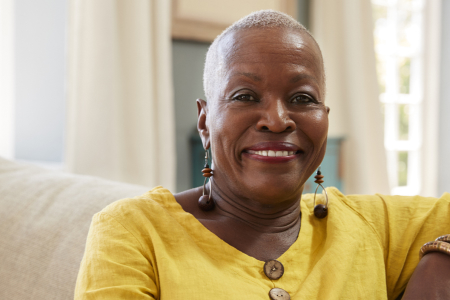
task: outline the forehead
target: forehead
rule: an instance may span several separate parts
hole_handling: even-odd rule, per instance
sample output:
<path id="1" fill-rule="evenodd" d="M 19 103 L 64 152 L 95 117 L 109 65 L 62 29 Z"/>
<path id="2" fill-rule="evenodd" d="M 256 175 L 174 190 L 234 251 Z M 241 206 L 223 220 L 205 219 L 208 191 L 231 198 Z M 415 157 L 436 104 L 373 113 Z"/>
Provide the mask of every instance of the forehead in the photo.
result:
<path id="1" fill-rule="evenodd" d="M 307 73 L 309 73 L 322 83 L 324 75 L 322 58 L 320 50 L 315 42 L 308 33 L 293 29 L 287 28 L 253 28 L 251 29 L 243 29 L 231 32 L 224 36 L 218 48 L 219 56 L 222 61 L 224 66 L 227 66 L 228 72 L 241 66 L 256 65 L 273 66 L 277 68 L 281 65 L 290 65 L 295 66 Z"/>

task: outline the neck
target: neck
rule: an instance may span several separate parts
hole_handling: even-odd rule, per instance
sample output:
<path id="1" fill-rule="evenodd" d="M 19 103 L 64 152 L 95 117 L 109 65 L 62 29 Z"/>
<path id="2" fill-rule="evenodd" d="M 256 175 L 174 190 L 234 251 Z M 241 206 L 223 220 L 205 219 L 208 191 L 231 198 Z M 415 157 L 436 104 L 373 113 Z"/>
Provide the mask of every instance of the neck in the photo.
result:
<path id="1" fill-rule="evenodd" d="M 254 230 L 263 233 L 278 233 L 289 232 L 293 230 L 297 231 L 299 227 L 301 217 L 300 206 L 301 192 L 298 196 L 279 203 L 268 206 L 235 194 L 228 190 L 221 189 L 221 187 L 213 181 L 212 196 L 215 202 L 217 213 L 234 221 L 238 221 L 243 223 Z"/>

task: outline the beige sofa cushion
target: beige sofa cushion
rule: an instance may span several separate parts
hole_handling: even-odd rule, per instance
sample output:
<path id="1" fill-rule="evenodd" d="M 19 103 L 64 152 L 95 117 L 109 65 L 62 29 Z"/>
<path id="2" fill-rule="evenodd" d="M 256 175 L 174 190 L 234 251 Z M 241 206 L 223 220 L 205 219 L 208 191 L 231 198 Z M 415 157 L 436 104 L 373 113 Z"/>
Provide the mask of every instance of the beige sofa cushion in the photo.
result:
<path id="1" fill-rule="evenodd" d="M 0 299 L 10 300 L 23 299 L 40 299 L 51 300 L 72 299 L 79 265 L 83 255 L 87 234 L 92 216 L 110 203 L 121 198 L 137 196 L 146 192 L 149 188 L 114 182 L 92 177 L 75 175 L 45 169 L 32 165 L 10 161 L 0 158 Z"/>

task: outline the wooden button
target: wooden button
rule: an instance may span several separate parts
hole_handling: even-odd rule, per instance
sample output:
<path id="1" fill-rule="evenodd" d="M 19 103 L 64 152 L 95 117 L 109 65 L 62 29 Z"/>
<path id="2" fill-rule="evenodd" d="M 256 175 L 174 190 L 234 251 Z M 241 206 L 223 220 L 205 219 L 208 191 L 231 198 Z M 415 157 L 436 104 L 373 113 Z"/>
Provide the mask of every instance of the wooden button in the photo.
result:
<path id="1" fill-rule="evenodd" d="M 270 299 L 275 300 L 288 300 L 290 299 L 290 295 L 284 290 L 280 288 L 274 288 L 269 291 L 269 293 Z"/>
<path id="2" fill-rule="evenodd" d="M 275 260 L 269 260 L 271 261 L 267 261 L 264 266 L 264 272 L 266 276 L 270 279 L 275 280 L 280 278 L 284 273 L 284 266 L 279 261 Z"/>

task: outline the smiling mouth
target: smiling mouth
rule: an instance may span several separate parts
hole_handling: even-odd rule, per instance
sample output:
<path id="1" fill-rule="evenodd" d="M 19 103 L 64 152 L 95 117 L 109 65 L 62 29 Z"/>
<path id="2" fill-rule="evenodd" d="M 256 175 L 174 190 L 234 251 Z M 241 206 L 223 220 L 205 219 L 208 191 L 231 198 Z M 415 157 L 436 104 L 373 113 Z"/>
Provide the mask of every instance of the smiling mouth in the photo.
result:
<path id="1" fill-rule="evenodd" d="M 271 157 L 286 157 L 291 156 L 296 154 L 300 151 L 287 151 L 269 150 L 262 150 L 258 151 L 252 150 L 247 150 L 246 152 L 250 154 L 258 155 L 262 156 Z"/>

